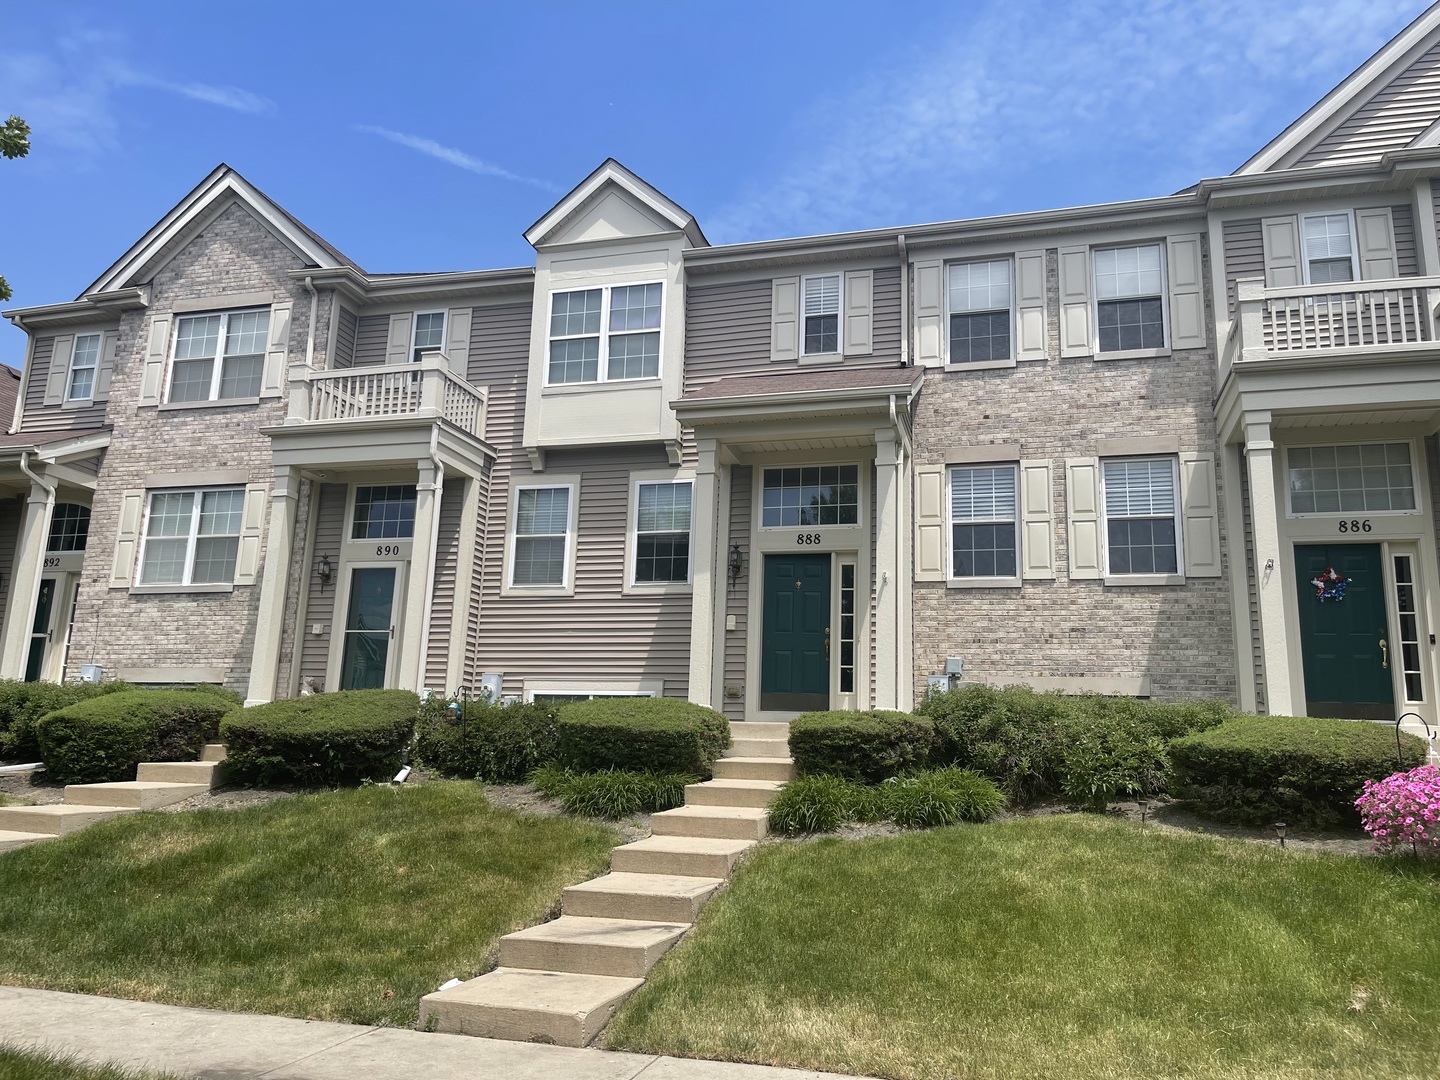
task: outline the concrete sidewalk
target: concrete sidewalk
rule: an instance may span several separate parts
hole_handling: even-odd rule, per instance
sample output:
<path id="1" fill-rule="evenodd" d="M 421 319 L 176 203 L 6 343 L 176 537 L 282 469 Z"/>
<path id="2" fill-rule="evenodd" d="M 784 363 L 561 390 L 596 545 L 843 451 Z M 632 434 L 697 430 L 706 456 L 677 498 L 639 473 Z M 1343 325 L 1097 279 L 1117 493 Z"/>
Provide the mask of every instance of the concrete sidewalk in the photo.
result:
<path id="1" fill-rule="evenodd" d="M 0 987 L 0 1043 L 21 1047 L 42 1047 L 87 1061 L 164 1071 L 201 1080 L 380 1080 L 629 1080 L 643 1075 L 644 1080 L 846 1080 L 833 1074 L 749 1065 L 521 1043 L 249 1014 L 237 1014 L 13 987 Z"/>

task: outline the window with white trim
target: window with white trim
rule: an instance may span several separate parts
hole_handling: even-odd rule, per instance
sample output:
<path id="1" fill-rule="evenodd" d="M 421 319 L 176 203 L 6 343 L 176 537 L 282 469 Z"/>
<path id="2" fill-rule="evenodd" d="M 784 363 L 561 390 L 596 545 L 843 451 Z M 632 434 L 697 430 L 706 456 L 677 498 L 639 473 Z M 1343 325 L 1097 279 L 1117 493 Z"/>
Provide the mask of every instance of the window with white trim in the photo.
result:
<path id="1" fill-rule="evenodd" d="M 1364 513 L 1392 511 L 1410 512 L 1417 509 L 1410 444 L 1405 442 L 1296 447 L 1287 449 L 1288 482 L 1291 514 Z"/>
<path id="2" fill-rule="evenodd" d="M 245 488 L 228 488 L 154 491 L 150 493 L 143 541 L 140 582 L 145 585 L 168 584 L 182 585 L 233 582 L 242 526 Z"/>
<path id="3" fill-rule="evenodd" d="M 93 396 L 102 345 L 102 333 L 77 335 L 74 339 L 66 388 L 66 401 L 90 400 Z"/>
<path id="4" fill-rule="evenodd" d="M 1164 348 L 1166 343 L 1164 317 L 1164 278 L 1160 243 L 1095 249 L 1092 256 L 1094 271 L 1099 352 L 1109 352 Z"/>
<path id="5" fill-rule="evenodd" d="M 1011 265 L 1008 259 L 950 264 L 947 268 L 947 294 L 950 355 L 949 363 L 957 364 L 1011 359 L 1011 327 L 1013 322 L 1011 304 Z"/>
<path id="6" fill-rule="evenodd" d="M 82 504 L 66 503 L 56 503 L 52 515 L 46 550 L 50 552 L 82 552 L 86 550 L 91 513 L 91 508 Z"/>
<path id="7" fill-rule="evenodd" d="M 1168 457 L 1109 459 L 1102 461 L 1102 513 L 1105 527 L 1106 571 L 1109 575 L 1154 574 L 1179 574 L 1179 538 L 1178 458 Z"/>
<path id="8" fill-rule="evenodd" d="M 575 702 L 592 700 L 596 698 L 651 698 L 660 696 L 657 692 L 645 690 L 611 690 L 597 689 L 593 691 L 581 689 L 577 690 L 555 691 L 537 689 L 526 692 L 525 699 L 536 704 L 558 706 Z"/>
<path id="9" fill-rule="evenodd" d="M 269 308 L 178 317 L 168 401 L 187 402 L 257 397 L 260 392 L 270 319 Z"/>
<path id="10" fill-rule="evenodd" d="M 663 305 L 663 285 L 659 282 L 552 293 L 548 344 L 547 385 L 551 385 L 658 378 L 660 374 L 660 334 Z"/>
<path id="11" fill-rule="evenodd" d="M 804 316 L 803 355 L 828 354 L 840 353 L 841 347 L 840 311 L 842 285 L 841 274 L 819 276 L 803 278 L 803 312 Z"/>
<path id="12" fill-rule="evenodd" d="M 687 481 L 638 482 L 636 488 L 634 566 L 634 582 L 639 585 L 664 584 L 684 584 L 690 582 L 690 565 L 693 482 Z"/>
<path id="13" fill-rule="evenodd" d="M 763 469 L 761 526 L 765 528 L 828 525 L 854 525 L 858 523 L 858 465 L 825 465 L 769 468 Z"/>
<path id="14" fill-rule="evenodd" d="M 412 362 L 419 362 L 423 353 L 443 350 L 444 346 L 445 322 L 446 314 L 443 310 L 436 312 L 417 312 L 414 317 L 412 347 Z"/>
<path id="15" fill-rule="evenodd" d="M 1019 533 L 1017 513 L 1018 466 L 1014 464 L 953 466 L 950 471 L 951 577 L 956 579 L 987 578 L 1011 580 L 1019 576 Z"/>
<path id="16" fill-rule="evenodd" d="M 516 489 L 516 505 L 512 543 L 511 582 L 512 587 L 564 587 L 567 583 L 571 508 L 571 486 L 521 487 Z"/>
<path id="17" fill-rule="evenodd" d="M 417 496 L 416 484 L 356 486 L 351 538 L 357 540 L 370 539 L 413 538 Z"/>
<path id="18" fill-rule="evenodd" d="M 1354 281 L 1357 277 L 1351 215 L 1347 211 L 1342 213 L 1304 216 L 1302 222 L 1306 282 L 1317 284 Z"/>

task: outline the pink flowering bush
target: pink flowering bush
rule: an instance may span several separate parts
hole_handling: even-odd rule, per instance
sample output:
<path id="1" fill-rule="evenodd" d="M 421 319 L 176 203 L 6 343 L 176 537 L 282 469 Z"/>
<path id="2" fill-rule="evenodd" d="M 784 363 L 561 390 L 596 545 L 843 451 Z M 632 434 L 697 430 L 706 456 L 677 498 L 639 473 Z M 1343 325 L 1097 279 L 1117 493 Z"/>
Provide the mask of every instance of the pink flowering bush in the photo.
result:
<path id="1" fill-rule="evenodd" d="M 1382 780 L 1365 781 L 1363 793 L 1356 801 L 1364 829 L 1372 836 L 1379 850 L 1388 851 L 1412 842 L 1421 852 L 1440 855 L 1440 767 L 1425 765 L 1406 772 L 1395 773 Z"/>

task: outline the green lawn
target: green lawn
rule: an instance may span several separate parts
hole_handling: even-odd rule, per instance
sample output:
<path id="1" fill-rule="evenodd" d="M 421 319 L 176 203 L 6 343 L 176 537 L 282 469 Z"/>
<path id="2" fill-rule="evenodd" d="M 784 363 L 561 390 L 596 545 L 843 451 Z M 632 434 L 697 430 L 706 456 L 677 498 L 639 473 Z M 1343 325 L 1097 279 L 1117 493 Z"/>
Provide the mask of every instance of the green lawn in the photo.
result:
<path id="1" fill-rule="evenodd" d="M 112 1066 L 94 1066 L 80 1063 L 73 1059 L 48 1052 L 27 1050 L 0 1045 L 0 1078 L 7 1080 L 165 1080 L 169 1075 L 150 1072 L 137 1072 Z"/>
<path id="2" fill-rule="evenodd" d="M 1282 853 L 1273 847 L 1177 833 L 1087 814 L 942 829 L 895 838 L 768 845 L 736 873 L 732 886 L 706 908 L 696 933 L 665 958 L 607 1031 L 606 1045 L 636 1051 L 737 1060 L 888 1077 L 1107 1080 L 1169 1077 L 1322 1080 L 1434 1076 L 1440 1042 L 1440 863 Z"/>
<path id="3" fill-rule="evenodd" d="M 371 1024 L 413 1025 L 420 997 L 451 977 L 465 978 L 483 971 L 498 936 L 541 920 L 566 887 L 603 871 L 618 834 L 597 824 L 519 814 L 489 807 L 478 784 L 435 782 L 412 788 L 381 786 L 286 798 L 248 809 L 136 814 L 0 856 L 0 983 L 215 1008 Z"/>

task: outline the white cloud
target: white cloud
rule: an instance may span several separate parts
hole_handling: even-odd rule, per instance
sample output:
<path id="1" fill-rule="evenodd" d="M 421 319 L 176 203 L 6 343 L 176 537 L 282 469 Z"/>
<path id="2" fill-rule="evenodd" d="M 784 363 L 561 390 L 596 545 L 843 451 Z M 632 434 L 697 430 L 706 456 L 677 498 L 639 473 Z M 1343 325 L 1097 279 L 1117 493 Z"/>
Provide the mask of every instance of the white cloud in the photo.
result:
<path id="1" fill-rule="evenodd" d="M 442 161 L 482 176 L 489 176 L 529 185 L 548 191 L 558 191 L 558 186 L 546 181 L 519 175 L 504 168 L 482 160 L 456 148 L 449 147 L 430 139 L 378 126 L 356 124 L 354 130 L 375 135 Z"/>

